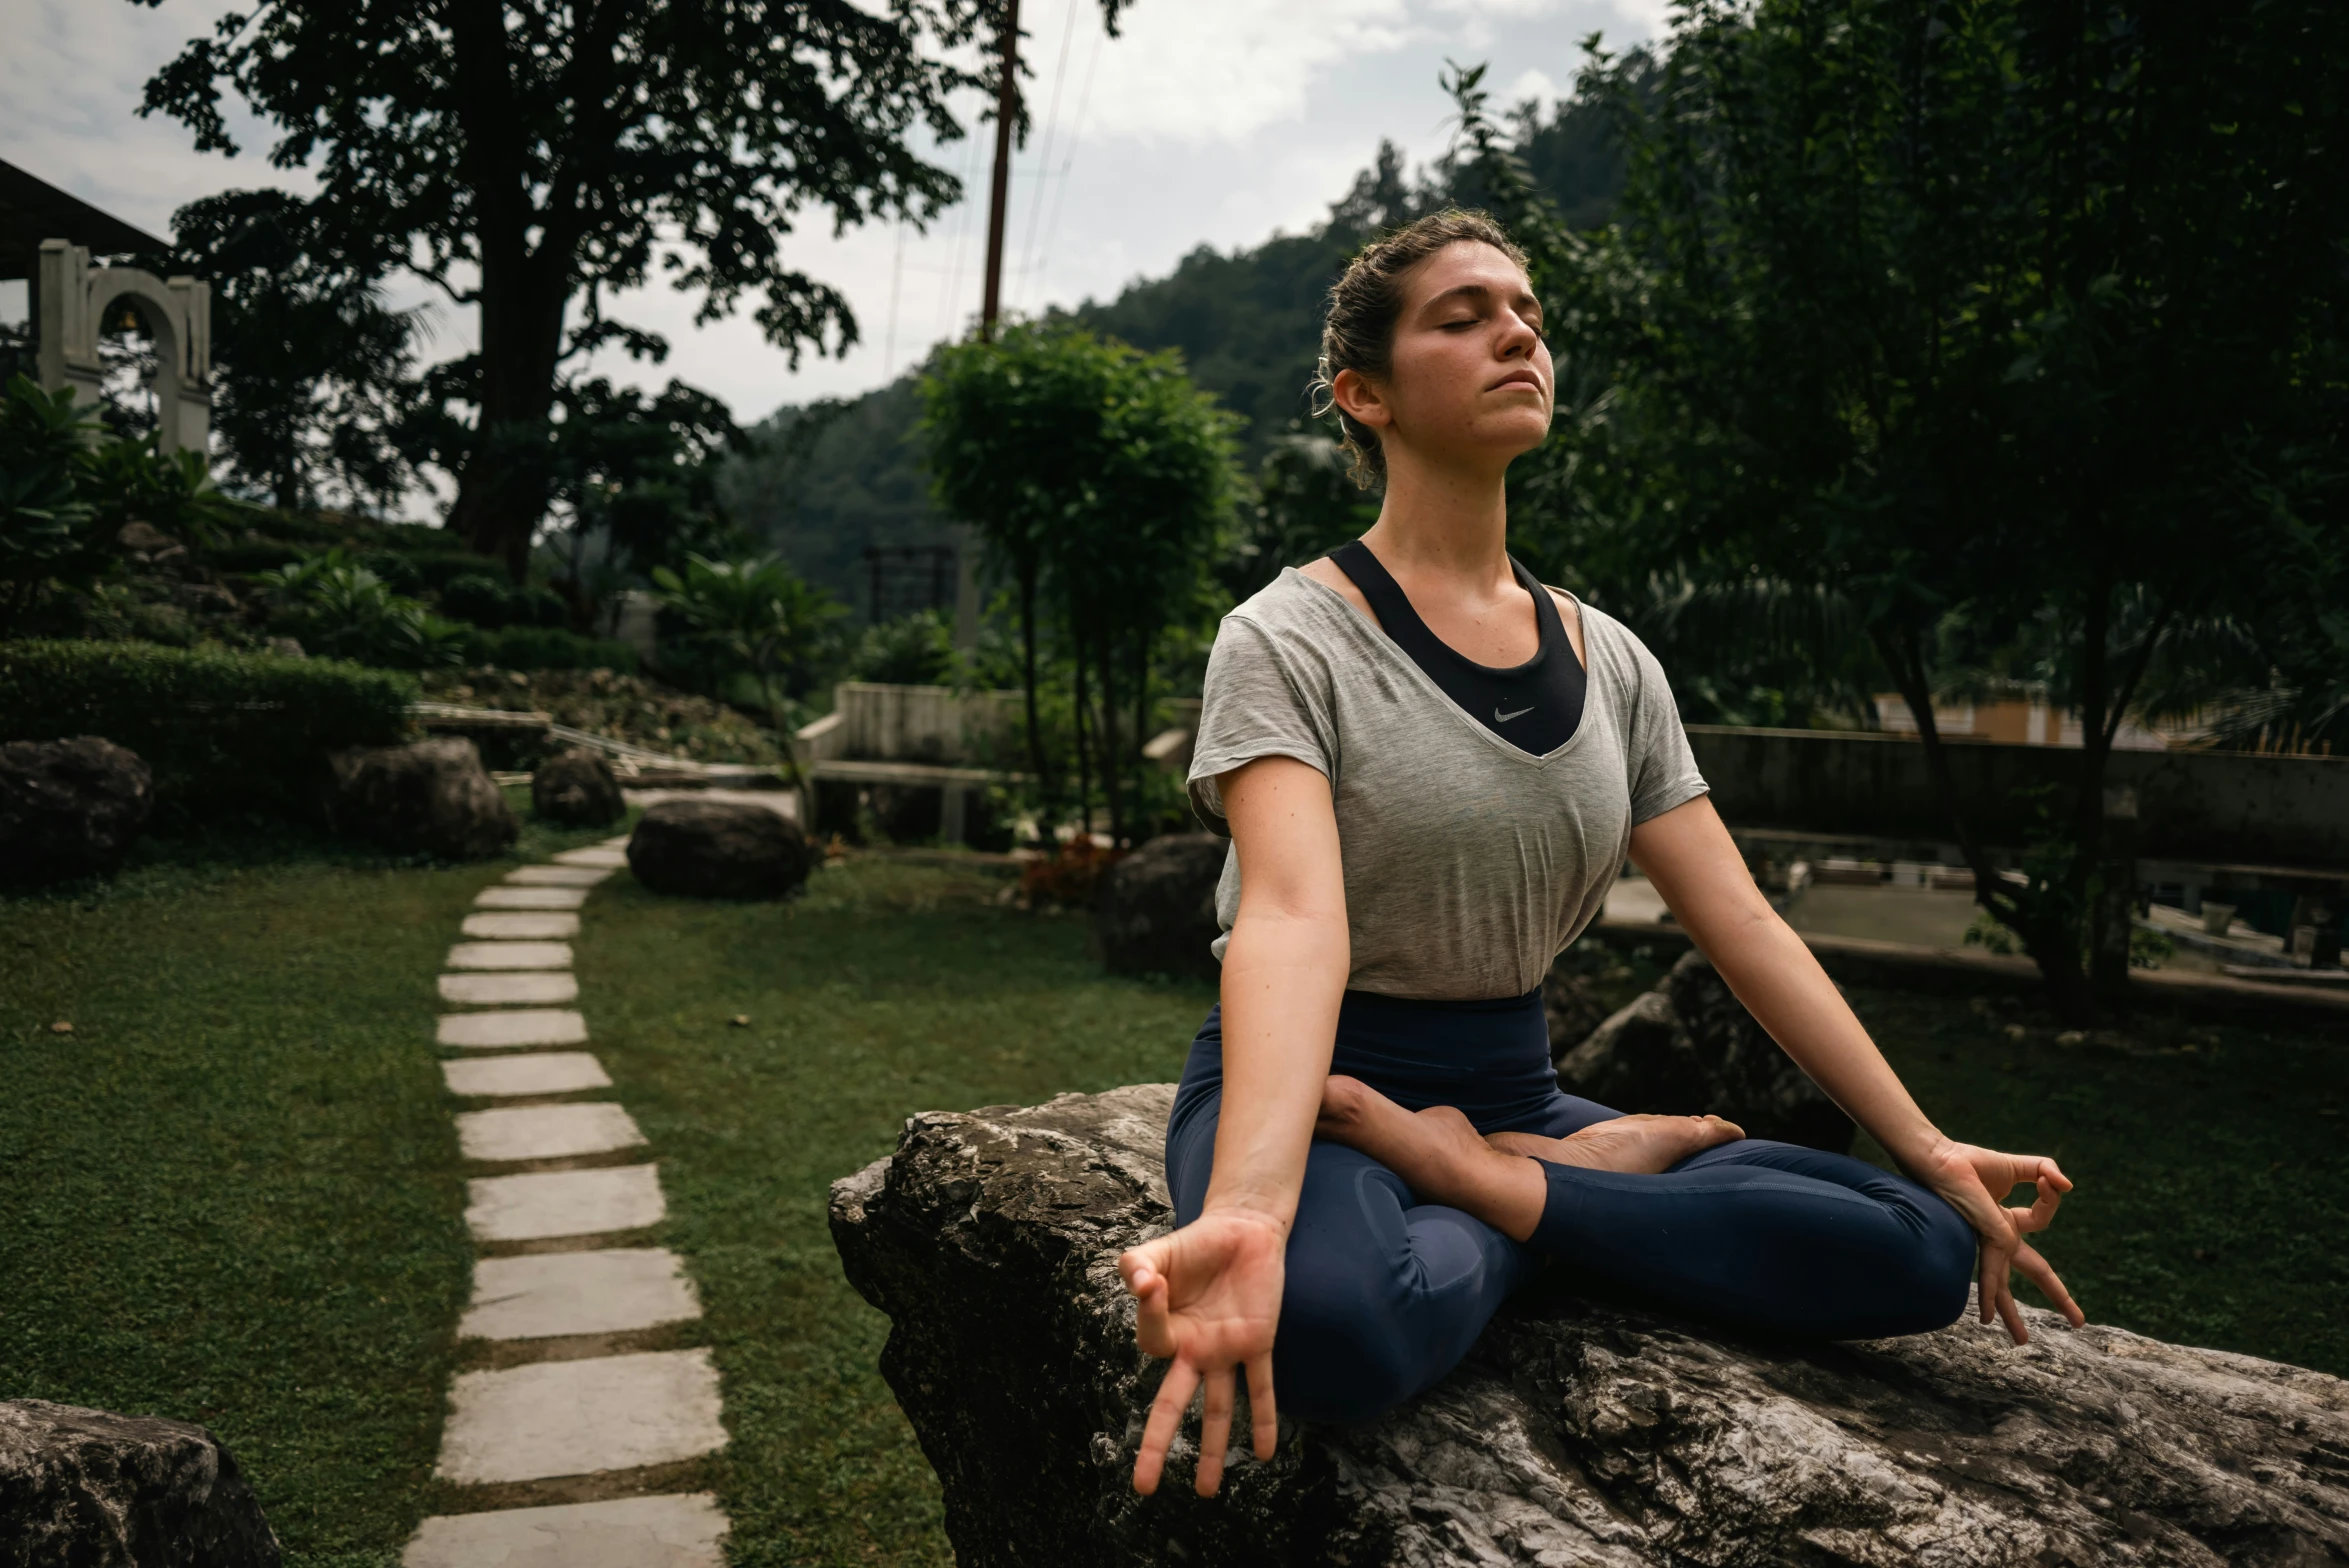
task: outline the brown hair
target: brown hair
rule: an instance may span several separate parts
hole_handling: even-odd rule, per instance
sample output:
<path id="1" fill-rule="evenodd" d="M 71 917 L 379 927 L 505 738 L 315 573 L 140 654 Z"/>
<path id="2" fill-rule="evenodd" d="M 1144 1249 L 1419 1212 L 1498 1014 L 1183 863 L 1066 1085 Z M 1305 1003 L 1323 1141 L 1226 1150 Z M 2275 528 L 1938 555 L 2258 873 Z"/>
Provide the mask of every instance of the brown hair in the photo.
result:
<path id="1" fill-rule="evenodd" d="M 1404 278 L 1418 265 L 1452 244 L 1471 241 L 1493 247 L 1525 270 L 1528 257 L 1494 218 L 1482 211 L 1449 209 L 1424 216 L 1378 237 L 1356 254 L 1330 290 L 1312 392 L 1316 398 L 1315 414 L 1336 413 L 1353 480 L 1365 490 L 1384 480 L 1385 458 L 1376 432 L 1347 415 L 1334 400 L 1334 378 L 1345 369 L 1376 378 L 1390 373 L 1395 329 L 1402 310 Z"/>

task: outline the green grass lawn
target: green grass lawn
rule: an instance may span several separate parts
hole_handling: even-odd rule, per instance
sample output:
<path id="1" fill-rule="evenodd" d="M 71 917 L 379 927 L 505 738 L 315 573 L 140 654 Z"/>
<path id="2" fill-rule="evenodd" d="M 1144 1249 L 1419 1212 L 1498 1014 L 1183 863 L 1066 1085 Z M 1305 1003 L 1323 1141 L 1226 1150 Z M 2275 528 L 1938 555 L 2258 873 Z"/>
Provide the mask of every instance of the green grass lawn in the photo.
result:
<path id="1" fill-rule="evenodd" d="M 0 1392 L 203 1419 L 232 1442 L 298 1564 L 390 1564 L 424 1504 L 470 1258 L 449 1110 L 433 1068 L 431 976 L 472 892 L 502 868 L 395 867 L 363 857 L 225 845 L 65 897 L 0 900 L 0 1383 Z M 684 1254 L 702 1292 L 734 1442 L 712 1466 L 745 1564 L 949 1563 L 934 1479 L 874 1367 L 887 1325 L 845 1285 L 824 1222 L 829 1181 L 889 1151 L 904 1116 L 1173 1077 L 1209 995 L 1204 987 L 1106 979 L 1088 952 L 1084 921 L 1001 908 L 992 873 L 868 857 L 819 873 L 807 897 L 782 905 L 703 905 L 660 899 L 617 877 L 590 901 L 578 958 L 594 1045 L 654 1146 L 672 1211 L 659 1239 Z M 2349 1058 L 2338 1039 L 2144 1020 L 2087 1044 L 2059 1045 L 2053 1020 L 2015 1002 L 1857 990 L 1853 998 L 1931 1114 L 1956 1136 L 2059 1156 L 2080 1185 L 2046 1247 L 2096 1320 L 2349 1373 L 2339 1302 L 2349 1284 L 2349 1160 L 2340 1147 Z M 533 835 L 518 858 L 539 857 L 562 842 Z"/>
<path id="2" fill-rule="evenodd" d="M 433 977 L 474 891 L 514 862 L 458 868 L 403 865 L 285 830 L 153 842 L 119 878 L 0 903 L 0 1394 L 203 1421 L 229 1442 L 295 1563 L 392 1565 L 413 1526 L 438 1441 L 457 1315 L 468 1296 L 470 1262 L 453 1129 L 433 1058 Z M 514 859 L 533 859 L 594 834 L 558 836 L 529 829 Z"/>

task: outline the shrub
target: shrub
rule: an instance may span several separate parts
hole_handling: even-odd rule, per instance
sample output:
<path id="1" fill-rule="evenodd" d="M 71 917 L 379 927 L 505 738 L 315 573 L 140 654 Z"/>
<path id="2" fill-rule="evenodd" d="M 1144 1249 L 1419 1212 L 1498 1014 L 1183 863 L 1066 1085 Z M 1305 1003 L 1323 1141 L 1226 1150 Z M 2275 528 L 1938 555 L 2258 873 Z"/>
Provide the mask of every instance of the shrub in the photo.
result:
<path id="1" fill-rule="evenodd" d="M 868 626 L 859 639 L 850 665 L 853 680 L 918 686 L 946 682 L 956 662 L 951 630 L 945 618 L 935 610 L 925 610 L 891 621 Z"/>
<path id="2" fill-rule="evenodd" d="M 491 631 L 512 626 L 562 628 L 569 624 L 569 607 L 558 593 L 541 586 L 517 586 L 505 579 L 476 571 L 450 578 L 439 590 L 439 608 L 447 615 Z"/>
<path id="3" fill-rule="evenodd" d="M 637 668 L 637 652 L 631 644 L 582 636 L 562 629 L 539 626 L 518 625 L 501 630 L 476 630 L 465 638 L 465 662 L 514 670 L 579 670 L 608 669 L 633 675 Z"/>
<path id="4" fill-rule="evenodd" d="M 203 564 L 223 574 L 250 575 L 291 566 L 303 560 L 309 552 L 296 544 L 274 539 L 256 539 L 213 545 L 199 552 Z"/>
<path id="5" fill-rule="evenodd" d="M 411 677 L 348 663 L 134 643 L 25 641 L 0 644 L 0 741 L 55 739 L 91 733 L 135 751 L 154 771 L 158 796 L 165 804 L 198 814 L 230 807 L 281 809 L 308 804 L 325 754 L 346 746 L 396 744 L 406 736 L 406 708 L 417 694 Z"/>
<path id="6" fill-rule="evenodd" d="M 254 578 L 271 603 L 271 629 L 296 637 L 309 652 L 387 667 L 413 669 L 453 666 L 463 660 L 465 627 L 430 614 L 421 603 L 397 594 L 374 572 L 337 548 Z"/>

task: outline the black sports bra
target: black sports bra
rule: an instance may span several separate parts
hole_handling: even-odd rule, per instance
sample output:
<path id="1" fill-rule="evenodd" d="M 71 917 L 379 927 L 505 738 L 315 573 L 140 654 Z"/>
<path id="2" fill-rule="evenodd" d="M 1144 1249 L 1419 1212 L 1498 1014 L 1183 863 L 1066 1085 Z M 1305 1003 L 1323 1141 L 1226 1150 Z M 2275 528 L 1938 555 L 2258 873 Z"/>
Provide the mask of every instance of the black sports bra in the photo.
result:
<path id="1" fill-rule="evenodd" d="M 1579 725 L 1586 696 L 1587 675 L 1568 638 L 1555 601 L 1523 565 L 1510 557 L 1513 574 L 1535 601 L 1540 645 L 1531 659 L 1515 667 L 1497 668 L 1476 663 L 1447 645 L 1426 626 L 1395 579 L 1359 539 L 1330 551 L 1328 558 L 1358 587 L 1387 635 L 1458 706 L 1502 738 L 1534 756 L 1546 755 L 1571 738 Z"/>

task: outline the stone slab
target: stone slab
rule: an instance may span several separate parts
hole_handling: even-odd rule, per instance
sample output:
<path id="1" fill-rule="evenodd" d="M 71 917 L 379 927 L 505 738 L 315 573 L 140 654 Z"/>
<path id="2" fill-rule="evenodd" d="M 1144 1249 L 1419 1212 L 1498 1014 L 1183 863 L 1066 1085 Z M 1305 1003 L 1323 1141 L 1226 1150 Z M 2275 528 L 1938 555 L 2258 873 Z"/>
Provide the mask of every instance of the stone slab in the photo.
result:
<path id="1" fill-rule="evenodd" d="M 621 834 L 602 841 L 600 847 L 624 849 L 631 841 L 631 834 Z"/>
<path id="2" fill-rule="evenodd" d="M 440 1064 L 450 1093 L 461 1096 L 483 1097 L 560 1094 L 611 1086 L 612 1082 L 594 1055 L 584 1052 L 554 1052 L 498 1057 L 445 1060 Z"/>
<path id="3" fill-rule="evenodd" d="M 460 1338 L 523 1340 L 576 1334 L 617 1333 L 697 1318 L 702 1314 L 697 1296 L 677 1254 L 662 1248 L 622 1248 L 477 1259 L 472 1301 L 460 1324 Z"/>
<path id="4" fill-rule="evenodd" d="M 623 849 L 601 845 L 560 852 L 550 858 L 557 865 L 598 868 L 614 870 L 626 867 L 626 857 Z"/>
<path id="5" fill-rule="evenodd" d="M 484 889 L 475 897 L 475 908 L 495 910 L 575 910 L 584 905 L 589 889 L 574 887 L 493 886 Z"/>
<path id="6" fill-rule="evenodd" d="M 722 1568 L 727 1522 L 711 1493 L 622 1498 L 600 1502 L 510 1509 L 426 1518 L 403 1555 L 401 1568 Z"/>
<path id="7" fill-rule="evenodd" d="M 479 1241 L 516 1241 L 620 1232 L 650 1227 L 665 1218 L 665 1203 L 655 1164 L 470 1179 L 465 1220 L 472 1235 Z"/>
<path id="8" fill-rule="evenodd" d="M 455 1118 L 465 1159 L 499 1161 L 563 1158 L 639 1146 L 646 1141 L 630 1115 L 617 1103 L 595 1102 L 491 1109 L 460 1113 Z"/>
<path id="9" fill-rule="evenodd" d="M 577 913 L 510 911 L 506 912 L 480 912 L 467 915 L 462 926 L 462 934 L 468 938 L 506 941 L 565 940 L 577 935 L 580 928 Z"/>
<path id="10" fill-rule="evenodd" d="M 723 1447 L 718 1379 L 708 1348 L 529 1364 L 501 1370 L 459 1374 L 453 1384 L 437 1474 L 452 1483 L 478 1485 L 576 1476 L 682 1461 Z"/>
<path id="11" fill-rule="evenodd" d="M 576 1010 L 550 1009 L 519 1009 L 510 1011 L 444 1015 L 438 1020 L 437 1043 L 444 1046 L 483 1049 L 504 1049 L 585 1044 L 587 1032 L 583 1015 Z"/>
<path id="12" fill-rule="evenodd" d="M 504 879 L 505 884 L 511 886 L 567 887 L 589 888 L 599 884 L 613 874 L 611 869 L 561 865 L 536 865 L 519 868 Z"/>
<path id="13" fill-rule="evenodd" d="M 561 971 L 445 973 L 438 980 L 439 996 L 445 1002 L 462 1005 L 495 1006 L 513 1005 L 538 1006 L 576 1001 L 579 987 L 574 975 Z"/>
<path id="14" fill-rule="evenodd" d="M 521 970 L 558 970 L 572 968 L 573 954 L 569 943 L 552 941 L 496 940 L 457 943 L 451 947 L 446 960 L 446 967 L 453 970 L 486 971 Z"/>

